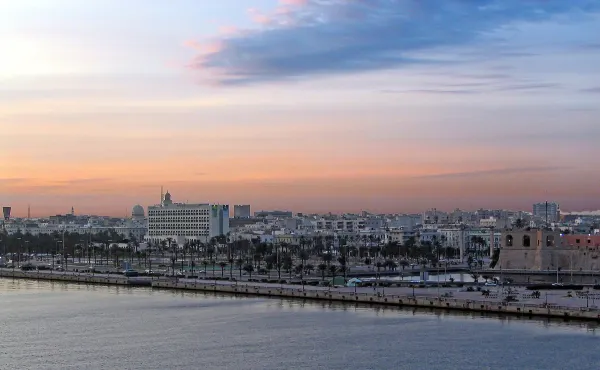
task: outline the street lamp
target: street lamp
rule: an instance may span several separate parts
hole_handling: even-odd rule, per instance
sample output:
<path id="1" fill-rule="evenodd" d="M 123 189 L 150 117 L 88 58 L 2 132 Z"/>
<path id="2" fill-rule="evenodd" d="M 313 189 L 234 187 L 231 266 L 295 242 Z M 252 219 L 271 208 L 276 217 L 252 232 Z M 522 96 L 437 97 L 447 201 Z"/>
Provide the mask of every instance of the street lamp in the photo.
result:
<path id="1" fill-rule="evenodd" d="M 21 258 L 22 242 L 22 238 L 20 237 L 16 239 L 20 240 L 19 241 L 19 246 L 17 255 L 18 265 L 20 268 L 21 262 Z"/>
<path id="2" fill-rule="evenodd" d="M 30 247 L 29 249 L 30 241 L 28 240 L 25 241 L 27 253 L 27 261 L 31 260 L 30 259 Z"/>
<path id="3" fill-rule="evenodd" d="M 0 238 L 0 243 L 2 243 L 3 249 L 2 262 L 4 262 L 4 260 L 6 257 L 6 243 L 2 240 L 4 239 Z"/>
<path id="4" fill-rule="evenodd" d="M 57 251 L 53 252 L 52 259 L 53 268 L 54 270 L 55 258 L 56 256 L 55 255 L 59 250 L 58 244 L 63 242 L 59 240 L 56 240 L 56 250 Z"/>

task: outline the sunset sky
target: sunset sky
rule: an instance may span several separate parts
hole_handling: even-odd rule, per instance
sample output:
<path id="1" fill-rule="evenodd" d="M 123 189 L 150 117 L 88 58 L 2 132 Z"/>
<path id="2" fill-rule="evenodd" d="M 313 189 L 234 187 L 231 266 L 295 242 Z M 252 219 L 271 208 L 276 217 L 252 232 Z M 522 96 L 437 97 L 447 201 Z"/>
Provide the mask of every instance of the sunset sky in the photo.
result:
<path id="1" fill-rule="evenodd" d="M 148 205 L 159 202 L 161 184 L 172 193 L 174 201 L 252 204 L 253 209 L 287 209 L 297 212 L 417 212 L 434 206 L 439 209 L 512 208 L 530 210 L 533 201 L 558 201 L 564 210 L 600 209 L 600 11 L 600 0 L 159 0 L 0 0 L 0 205 L 12 205 L 16 216 L 25 215 L 29 203 L 34 216 L 69 212 L 123 215 L 135 204 Z"/>

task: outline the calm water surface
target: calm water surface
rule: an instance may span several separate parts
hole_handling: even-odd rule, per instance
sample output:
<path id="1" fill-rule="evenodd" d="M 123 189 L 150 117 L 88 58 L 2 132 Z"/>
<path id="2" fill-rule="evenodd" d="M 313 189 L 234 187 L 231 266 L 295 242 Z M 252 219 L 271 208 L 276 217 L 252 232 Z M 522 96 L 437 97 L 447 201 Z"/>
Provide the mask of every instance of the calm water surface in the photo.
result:
<path id="1" fill-rule="evenodd" d="M 246 298 L 139 289 L 0 279 L 0 369 L 7 369 L 263 369 L 474 369 L 600 369 L 600 338 L 593 325 L 473 316 L 340 305 L 334 305 L 270 299 Z"/>

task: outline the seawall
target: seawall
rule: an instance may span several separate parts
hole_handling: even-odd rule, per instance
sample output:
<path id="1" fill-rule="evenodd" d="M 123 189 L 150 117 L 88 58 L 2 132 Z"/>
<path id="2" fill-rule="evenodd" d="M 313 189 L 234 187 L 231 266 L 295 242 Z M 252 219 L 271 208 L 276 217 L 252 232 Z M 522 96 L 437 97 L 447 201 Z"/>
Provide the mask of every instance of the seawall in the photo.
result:
<path id="1" fill-rule="evenodd" d="M 156 280 L 106 276 L 96 276 L 85 274 L 74 275 L 42 273 L 33 271 L 25 271 L 0 269 L 0 277 L 68 282 L 92 284 L 136 286 L 150 286 L 156 289 L 183 290 L 222 293 L 238 295 L 256 296 L 325 301 L 372 304 L 400 307 L 412 307 L 511 315 L 547 317 L 600 322 L 600 309 L 581 307 L 557 306 L 548 306 L 540 304 L 506 303 L 489 300 L 476 300 L 449 298 L 427 297 L 407 295 L 394 295 L 375 293 L 355 293 L 346 291 L 303 288 L 299 286 L 289 287 L 256 286 L 241 284 L 209 283 L 205 281 L 179 281 L 163 279 Z"/>
<path id="2" fill-rule="evenodd" d="M 152 288 L 186 290 L 225 293 L 254 296 L 275 297 L 356 303 L 375 304 L 402 307 L 413 307 L 501 314 L 560 318 L 593 321 L 600 321 L 600 310 L 559 306 L 547 307 L 540 305 L 511 303 L 507 304 L 492 301 L 429 297 L 389 295 L 364 293 L 340 292 L 333 290 L 302 290 L 302 288 L 281 288 L 234 285 L 209 284 L 197 282 L 153 281 Z"/>
<path id="3" fill-rule="evenodd" d="M 0 269 L 0 277 L 8 278 L 56 281 L 91 284 L 113 285 L 134 286 L 151 286 L 151 280 L 145 279 L 128 278 L 121 275 L 112 276 L 106 275 L 82 274 L 72 273 L 74 274 L 55 273 L 35 271 L 26 271 L 7 269 Z"/>

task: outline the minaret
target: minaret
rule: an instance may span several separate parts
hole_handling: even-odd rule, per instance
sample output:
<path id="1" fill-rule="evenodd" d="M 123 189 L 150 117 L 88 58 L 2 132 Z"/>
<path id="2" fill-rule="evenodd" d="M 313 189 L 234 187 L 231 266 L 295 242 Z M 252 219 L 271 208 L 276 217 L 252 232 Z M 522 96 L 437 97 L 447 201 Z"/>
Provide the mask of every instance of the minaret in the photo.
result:
<path id="1" fill-rule="evenodd" d="M 72 205 L 71 211 L 71 215 L 74 216 L 75 214 L 74 208 Z"/>

